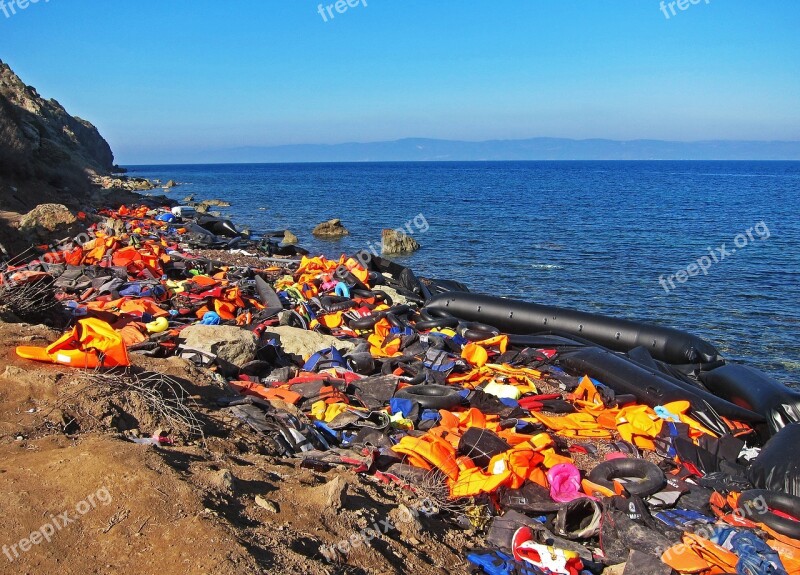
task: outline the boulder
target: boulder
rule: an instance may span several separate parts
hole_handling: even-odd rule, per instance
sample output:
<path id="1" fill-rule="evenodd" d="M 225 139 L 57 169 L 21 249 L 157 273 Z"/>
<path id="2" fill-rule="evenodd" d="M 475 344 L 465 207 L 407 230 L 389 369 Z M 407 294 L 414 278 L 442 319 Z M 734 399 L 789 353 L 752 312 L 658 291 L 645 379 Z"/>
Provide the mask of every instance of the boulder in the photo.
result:
<path id="1" fill-rule="evenodd" d="M 181 331 L 181 338 L 185 339 L 185 347 L 202 351 L 215 355 L 221 360 L 239 367 L 255 359 L 257 348 L 257 338 L 253 333 L 235 326 L 207 325 L 192 325 Z"/>
<path id="2" fill-rule="evenodd" d="M 321 223 L 313 229 L 312 234 L 318 237 L 329 238 L 340 238 L 349 235 L 349 231 L 342 223 L 340 219 L 333 219 L 326 222 Z"/>
<path id="3" fill-rule="evenodd" d="M 214 206 L 219 207 L 230 207 L 231 205 L 229 202 L 217 199 L 207 199 L 209 200 L 204 200 L 199 204 L 208 207 Z"/>
<path id="4" fill-rule="evenodd" d="M 282 349 L 288 354 L 294 354 L 306 358 L 323 349 L 334 347 L 341 350 L 350 350 L 354 348 L 354 344 L 350 342 L 340 340 L 334 337 L 302 329 L 289 326 L 281 326 L 273 328 L 269 328 L 268 333 L 279 336 Z"/>
<path id="5" fill-rule="evenodd" d="M 288 230 L 284 230 L 284 237 L 282 241 L 283 245 L 296 245 L 299 243 L 299 239 L 295 234 Z"/>
<path id="6" fill-rule="evenodd" d="M 419 243 L 411 237 L 399 230 L 391 229 L 384 229 L 382 232 L 382 254 L 392 254 L 407 253 L 417 251 L 421 247 Z"/>
<path id="7" fill-rule="evenodd" d="M 22 217 L 20 221 L 20 231 L 24 233 L 30 233 L 53 232 L 59 229 L 70 226 L 76 223 L 77 219 L 66 206 L 59 204 L 40 204 Z"/>
<path id="8" fill-rule="evenodd" d="M 175 187 L 178 185 L 174 180 L 170 180 L 165 184 L 164 189 L 170 189 Z"/>

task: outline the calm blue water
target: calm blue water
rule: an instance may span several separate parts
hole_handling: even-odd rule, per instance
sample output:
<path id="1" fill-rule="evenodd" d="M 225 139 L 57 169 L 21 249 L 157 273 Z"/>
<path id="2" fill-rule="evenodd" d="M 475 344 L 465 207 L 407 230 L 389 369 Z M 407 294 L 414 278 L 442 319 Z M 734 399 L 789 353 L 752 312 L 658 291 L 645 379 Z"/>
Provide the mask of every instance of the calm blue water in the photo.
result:
<path id="1" fill-rule="evenodd" d="M 234 204 L 223 212 L 254 231 L 289 228 L 313 251 L 332 256 L 379 244 L 383 227 L 409 227 L 424 249 L 400 260 L 421 275 L 462 280 L 473 290 L 652 322 L 691 331 L 715 343 L 727 357 L 751 363 L 787 383 L 800 382 L 800 162 L 503 162 L 495 163 L 430 163 L 148 166 L 131 168 L 130 175 L 185 182 L 169 195 L 179 200 L 191 192 L 198 198 L 221 198 Z M 675 278 L 668 294 L 659 282 L 659 276 L 675 274 L 722 244 L 731 255 L 681 285 Z M 317 240 L 310 233 L 315 223 L 340 217 L 352 234 L 334 243 Z"/>

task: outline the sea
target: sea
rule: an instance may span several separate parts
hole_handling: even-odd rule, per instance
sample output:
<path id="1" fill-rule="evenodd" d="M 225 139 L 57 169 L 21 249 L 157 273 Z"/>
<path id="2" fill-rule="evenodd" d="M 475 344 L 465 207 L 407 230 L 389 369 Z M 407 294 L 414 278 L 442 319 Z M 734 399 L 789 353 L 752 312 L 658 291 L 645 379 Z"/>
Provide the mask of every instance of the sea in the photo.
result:
<path id="1" fill-rule="evenodd" d="M 394 259 L 422 276 L 462 281 L 473 291 L 648 322 L 689 331 L 714 343 L 726 358 L 757 367 L 782 382 L 800 389 L 800 162 L 626 161 L 540 162 L 342 163 L 127 166 L 131 176 L 180 182 L 167 196 L 182 202 L 184 197 L 227 200 L 232 207 L 220 209 L 227 218 L 257 234 L 289 228 L 312 253 L 334 257 L 364 249 L 380 251 L 382 228 L 403 229 L 423 246 L 418 252 Z M 338 217 L 351 232 L 341 240 L 323 241 L 310 234 L 316 223 Z"/>

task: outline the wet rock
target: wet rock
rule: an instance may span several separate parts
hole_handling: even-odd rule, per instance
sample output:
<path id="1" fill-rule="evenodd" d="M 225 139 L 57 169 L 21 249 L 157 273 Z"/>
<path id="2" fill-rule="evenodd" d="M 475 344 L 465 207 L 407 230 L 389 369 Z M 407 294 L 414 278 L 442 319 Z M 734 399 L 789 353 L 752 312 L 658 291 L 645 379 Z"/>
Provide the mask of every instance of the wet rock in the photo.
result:
<path id="1" fill-rule="evenodd" d="M 334 347 L 341 350 L 349 350 L 354 348 L 354 344 L 346 341 L 341 341 L 334 337 L 302 329 L 289 326 L 282 326 L 268 329 L 270 334 L 278 335 L 284 352 L 297 355 L 306 358 L 323 349 Z"/>
<path id="2" fill-rule="evenodd" d="M 188 203 L 193 201 L 194 199 L 194 194 L 190 194 L 184 198 L 183 201 L 184 203 Z"/>
<path id="3" fill-rule="evenodd" d="M 185 347 L 199 350 L 215 355 L 221 360 L 239 367 L 255 359 L 257 348 L 257 339 L 253 333 L 234 326 L 202 325 L 192 325 L 181 331 L 181 338 L 185 339 Z"/>
<path id="4" fill-rule="evenodd" d="M 316 226 L 312 232 L 314 236 L 326 238 L 340 238 L 349 235 L 349 231 L 342 223 L 340 219 L 333 219 L 326 222 L 324 222 Z"/>
<path id="5" fill-rule="evenodd" d="M 421 247 L 419 243 L 411 237 L 399 230 L 391 229 L 384 229 L 382 232 L 382 254 L 391 254 L 408 253 L 416 251 Z"/>
<path id="6" fill-rule="evenodd" d="M 171 189 L 175 187 L 177 187 L 178 184 L 173 180 L 170 179 L 166 184 L 165 183 L 164 189 Z"/>
<path id="7" fill-rule="evenodd" d="M 296 245 L 299 243 L 299 239 L 295 234 L 288 230 L 284 230 L 284 237 L 282 241 L 283 245 Z"/>
<path id="8" fill-rule="evenodd" d="M 65 205 L 58 204 L 41 204 L 23 216 L 20 221 L 20 232 L 27 234 L 35 233 L 40 234 L 50 232 L 69 227 L 77 222 L 76 218 Z"/>

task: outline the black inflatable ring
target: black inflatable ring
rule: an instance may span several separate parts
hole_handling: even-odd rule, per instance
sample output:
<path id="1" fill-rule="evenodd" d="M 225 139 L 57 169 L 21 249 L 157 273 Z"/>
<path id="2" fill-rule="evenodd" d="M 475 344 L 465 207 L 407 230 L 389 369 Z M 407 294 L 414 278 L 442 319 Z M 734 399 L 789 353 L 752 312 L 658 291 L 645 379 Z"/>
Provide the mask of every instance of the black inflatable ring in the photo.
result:
<path id="1" fill-rule="evenodd" d="M 408 399 L 418 402 L 423 409 L 431 409 L 436 410 L 453 408 L 461 404 L 463 400 L 457 389 L 452 387 L 439 385 L 417 385 L 405 388 L 395 393 L 394 398 Z"/>
<path id="2" fill-rule="evenodd" d="M 458 325 L 458 334 L 468 340 L 473 342 L 482 341 L 500 335 L 500 330 L 492 326 L 476 322 L 463 322 Z"/>
<path id="3" fill-rule="evenodd" d="M 596 466 L 588 475 L 588 480 L 614 491 L 614 479 L 621 478 L 637 478 L 641 481 L 624 483 L 624 487 L 630 494 L 642 497 L 648 497 L 658 492 L 666 486 L 666 479 L 664 473 L 658 466 L 643 459 L 625 458 L 605 461 Z"/>
<path id="4" fill-rule="evenodd" d="M 424 331 L 439 328 L 455 328 L 458 324 L 458 319 L 451 317 L 441 317 L 439 318 L 435 318 L 428 320 L 422 320 L 417 322 L 414 326 L 417 331 Z"/>
<path id="5" fill-rule="evenodd" d="M 430 309 L 426 307 L 419 311 L 424 316 L 430 316 L 430 318 L 445 317 L 455 317 L 447 311 L 436 309 Z"/>
<path id="6" fill-rule="evenodd" d="M 402 316 L 411 313 L 411 307 L 406 304 L 400 304 L 395 306 L 394 306 L 387 310 L 386 311 L 387 314 L 392 314 L 396 316 Z"/>
<path id="7" fill-rule="evenodd" d="M 748 518 L 766 525 L 778 533 L 794 539 L 800 539 L 800 497 L 768 490 L 751 490 L 741 493 L 737 504 L 739 509 L 743 510 Z M 797 519 L 793 520 L 773 513 L 772 510 L 779 511 Z M 760 498 L 762 505 L 756 504 Z"/>
<path id="8" fill-rule="evenodd" d="M 381 314 L 371 314 L 366 316 L 355 319 L 350 321 L 348 325 L 351 329 L 356 330 L 368 330 L 372 329 L 375 325 L 381 318 Z"/>

